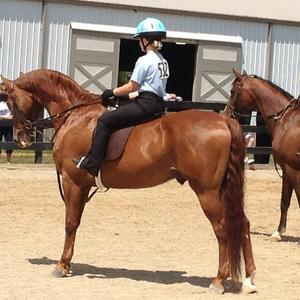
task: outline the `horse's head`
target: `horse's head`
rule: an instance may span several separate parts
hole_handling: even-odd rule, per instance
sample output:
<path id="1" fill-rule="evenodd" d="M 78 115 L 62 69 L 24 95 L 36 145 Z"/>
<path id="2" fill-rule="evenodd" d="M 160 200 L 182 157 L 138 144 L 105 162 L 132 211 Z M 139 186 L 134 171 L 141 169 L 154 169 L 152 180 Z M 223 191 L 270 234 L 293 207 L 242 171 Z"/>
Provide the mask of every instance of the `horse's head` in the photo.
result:
<path id="1" fill-rule="evenodd" d="M 31 123 L 39 117 L 42 110 L 42 107 L 38 101 L 34 97 L 30 91 L 23 89 L 18 85 L 17 81 L 12 81 L 7 79 L 2 76 L 3 84 L 3 92 L 7 97 L 7 104 L 9 108 L 13 115 L 14 138 L 14 142 L 23 148 L 30 146 L 34 142 L 35 138 L 35 130 Z"/>
<path id="2" fill-rule="evenodd" d="M 254 96 L 249 85 L 248 79 L 253 77 L 246 75 L 248 74 L 244 71 L 242 74 L 237 71 L 233 69 L 233 72 L 235 76 L 230 93 L 232 94 L 225 108 L 224 113 L 228 115 L 233 115 L 236 113 L 249 113 L 254 110 L 257 110 L 257 106 L 255 101 Z"/>

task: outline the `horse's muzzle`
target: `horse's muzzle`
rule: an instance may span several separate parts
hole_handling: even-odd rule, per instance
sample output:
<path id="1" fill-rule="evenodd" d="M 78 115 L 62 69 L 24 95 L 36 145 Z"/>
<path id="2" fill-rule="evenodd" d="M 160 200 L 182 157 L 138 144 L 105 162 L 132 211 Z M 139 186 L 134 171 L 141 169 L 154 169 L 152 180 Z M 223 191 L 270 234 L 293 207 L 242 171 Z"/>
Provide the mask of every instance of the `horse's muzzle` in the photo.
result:
<path id="1" fill-rule="evenodd" d="M 29 134 L 25 131 L 24 130 L 17 132 L 14 136 L 14 142 L 21 148 L 27 148 L 31 146 L 33 144 L 34 140 L 34 136 L 32 135 L 27 135 Z"/>

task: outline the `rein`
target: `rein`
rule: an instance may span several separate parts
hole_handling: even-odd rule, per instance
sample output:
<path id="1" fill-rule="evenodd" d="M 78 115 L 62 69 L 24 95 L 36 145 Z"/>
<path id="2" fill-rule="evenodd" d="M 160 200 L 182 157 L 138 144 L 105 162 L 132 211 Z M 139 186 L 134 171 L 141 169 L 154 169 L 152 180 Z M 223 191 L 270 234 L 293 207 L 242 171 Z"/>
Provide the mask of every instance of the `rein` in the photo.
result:
<path id="1" fill-rule="evenodd" d="M 99 100 L 88 103 L 82 103 L 71 107 L 63 111 L 43 119 L 39 119 L 35 121 L 31 121 L 27 119 L 24 121 L 24 125 L 27 131 L 32 130 L 40 134 L 44 137 L 52 144 L 53 144 L 55 136 L 60 128 L 56 131 L 51 139 L 51 140 L 41 131 L 36 128 L 49 128 L 48 123 L 49 125 L 49 120 L 50 121 L 62 118 L 68 118 L 74 109 L 100 103 Z M 59 190 L 60 195 L 62 200 L 65 202 L 65 199 L 63 191 L 59 172 L 56 170 L 57 179 Z M 95 195 L 98 190 L 98 188 L 96 188 L 88 197 L 86 201 L 86 203 L 90 201 L 93 196 Z M 47 124 L 47 126 L 44 125 Z"/>
<path id="2" fill-rule="evenodd" d="M 276 160 L 273 154 L 273 160 L 275 168 L 275 169 L 277 173 L 280 178 L 283 178 L 283 175 L 279 173 L 278 164 L 277 166 Z"/>
<path id="3" fill-rule="evenodd" d="M 56 130 L 51 140 L 46 136 L 39 130 L 36 128 L 52 128 L 49 124 L 50 121 L 69 117 L 73 110 L 83 107 L 96 104 L 101 104 L 101 100 L 100 102 L 98 98 L 96 101 L 92 101 L 88 103 L 81 103 L 73 106 L 63 111 L 42 119 L 38 119 L 34 121 L 32 121 L 26 118 L 24 112 L 20 110 L 17 104 L 16 94 L 13 94 L 12 96 L 14 112 L 16 110 L 19 117 L 19 122 L 24 126 L 26 134 L 29 136 L 34 136 L 34 132 L 39 133 L 53 144 L 54 139 L 58 131 L 64 123 Z M 65 202 L 65 199 L 63 191 L 59 173 L 56 168 L 57 180 L 60 194 L 63 201 Z M 95 195 L 99 188 L 96 188 L 88 197 L 86 201 L 87 203 Z M 15 84 L 15 81 L 13 81 L 13 89 Z"/>
<path id="4" fill-rule="evenodd" d="M 46 128 L 48 127 L 43 125 L 49 123 L 49 121 L 59 119 L 65 117 L 67 118 L 72 112 L 75 109 L 82 107 L 96 104 L 100 104 L 99 100 L 88 103 L 82 103 L 71 107 L 63 111 L 56 114 L 43 119 L 39 119 L 35 121 L 25 120 L 25 126 L 27 129 L 31 129 L 33 127 L 42 127 Z"/>
<path id="5" fill-rule="evenodd" d="M 73 110 L 78 108 L 83 107 L 90 105 L 99 104 L 99 100 L 88 103 L 82 103 L 71 107 L 63 111 L 58 113 L 42 119 L 38 119 L 35 121 L 31 121 L 27 119 L 24 121 L 24 125 L 27 131 L 28 130 L 33 130 L 38 133 L 42 135 L 44 137 L 52 144 L 56 135 L 57 131 L 56 131 L 51 139 L 51 140 L 45 135 L 44 135 L 42 131 L 41 131 L 36 128 L 50 128 L 53 126 L 49 126 L 49 121 L 56 120 L 62 118 L 68 118 L 70 114 L 71 114 Z"/>

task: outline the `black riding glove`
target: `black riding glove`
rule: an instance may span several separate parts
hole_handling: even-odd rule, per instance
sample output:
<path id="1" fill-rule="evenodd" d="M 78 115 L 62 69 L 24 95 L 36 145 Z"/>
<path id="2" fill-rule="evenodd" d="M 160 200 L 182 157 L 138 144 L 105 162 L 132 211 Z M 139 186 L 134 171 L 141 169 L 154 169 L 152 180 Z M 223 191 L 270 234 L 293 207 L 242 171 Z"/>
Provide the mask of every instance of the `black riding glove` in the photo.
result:
<path id="1" fill-rule="evenodd" d="M 110 98 L 114 97 L 113 90 L 111 89 L 106 89 L 101 95 L 102 101 L 105 101 L 109 99 Z"/>

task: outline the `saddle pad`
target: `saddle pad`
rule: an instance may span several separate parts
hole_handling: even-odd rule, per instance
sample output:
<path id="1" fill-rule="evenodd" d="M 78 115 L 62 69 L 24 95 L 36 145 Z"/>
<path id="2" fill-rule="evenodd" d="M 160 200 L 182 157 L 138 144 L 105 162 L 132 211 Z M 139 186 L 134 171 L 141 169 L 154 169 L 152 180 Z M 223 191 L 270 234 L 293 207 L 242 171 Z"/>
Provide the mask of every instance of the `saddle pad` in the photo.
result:
<path id="1" fill-rule="evenodd" d="M 117 131 L 112 134 L 110 138 L 109 143 L 107 148 L 105 160 L 114 160 L 118 158 L 122 155 L 123 152 L 129 136 L 134 127 L 135 126 L 131 126 Z"/>

